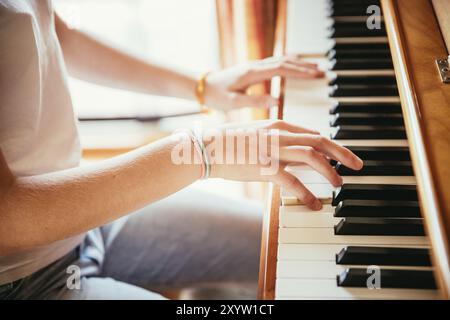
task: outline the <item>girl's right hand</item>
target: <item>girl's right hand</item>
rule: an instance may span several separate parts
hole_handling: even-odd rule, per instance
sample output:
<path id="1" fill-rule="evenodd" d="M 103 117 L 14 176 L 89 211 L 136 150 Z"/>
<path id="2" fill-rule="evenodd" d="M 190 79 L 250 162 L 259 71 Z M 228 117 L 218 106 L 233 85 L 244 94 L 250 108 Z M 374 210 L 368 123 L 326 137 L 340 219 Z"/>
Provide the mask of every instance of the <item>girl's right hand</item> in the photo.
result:
<path id="1" fill-rule="evenodd" d="M 211 130 L 205 130 L 203 136 L 212 163 L 211 172 L 211 177 L 242 181 L 269 181 L 283 187 L 313 210 L 320 210 L 322 206 L 320 201 L 293 175 L 285 170 L 287 165 L 306 164 L 326 178 L 335 187 L 342 186 L 343 180 L 329 162 L 331 158 L 354 170 L 360 170 L 363 166 L 363 161 L 349 150 L 322 136 L 318 132 L 277 120 L 268 120 L 266 121 L 257 121 L 247 124 L 229 125 Z"/>

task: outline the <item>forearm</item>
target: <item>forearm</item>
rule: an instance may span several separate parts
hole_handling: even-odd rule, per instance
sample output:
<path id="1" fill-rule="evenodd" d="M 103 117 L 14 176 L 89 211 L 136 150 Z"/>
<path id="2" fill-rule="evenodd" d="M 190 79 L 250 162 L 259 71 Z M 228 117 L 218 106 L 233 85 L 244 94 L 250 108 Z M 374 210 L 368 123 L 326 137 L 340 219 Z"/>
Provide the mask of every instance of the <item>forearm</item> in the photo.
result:
<path id="1" fill-rule="evenodd" d="M 1 196 L 0 223 L 0 256 L 27 248 L 45 244 L 76 235 L 114 220 L 173 193 L 192 183 L 199 178 L 201 170 L 200 165 L 175 165 L 171 159 L 171 151 L 177 142 L 169 137 L 158 142 L 141 148 L 124 155 L 91 166 L 76 168 L 54 173 L 29 177 L 17 178 Z"/>
<path id="2" fill-rule="evenodd" d="M 67 28 L 67 27 L 56 15 L 56 30 L 63 52 L 67 67 L 70 73 L 80 79 L 107 86 L 150 94 L 175 97 L 187 99 L 195 99 L 194 89 L 196 82 L 195 77 L 173 70 L 160 66 L 149 63 L 108 46 L 80 31 Z"/>

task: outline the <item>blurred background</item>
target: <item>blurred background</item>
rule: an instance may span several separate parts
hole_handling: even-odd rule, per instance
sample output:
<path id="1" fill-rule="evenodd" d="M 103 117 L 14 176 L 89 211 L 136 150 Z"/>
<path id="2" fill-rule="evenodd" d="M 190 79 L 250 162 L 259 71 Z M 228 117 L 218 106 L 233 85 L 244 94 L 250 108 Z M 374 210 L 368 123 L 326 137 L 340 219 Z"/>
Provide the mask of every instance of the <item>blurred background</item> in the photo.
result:
<path id="1" fill-rule="evenodd" d="M 214 1 L 195 0 L 189 1 L 168 0 L 164 1 L 151 0 L 54 0 L 55 9 L 70 27 L 86 31 L 98 38 L 143 59 L 157 61 L 196 75 L 220 66 L 218 50 L 218 36 Z M 78 116 L 83 118 L 124 117 L 142 114 L 159 116 L 199 110 L 197 105 L 184 100 L 140 94 L 98 86 L 71 78 L 70 83 L 73 101 Z M 178 122 L 184 123 L 192 119 L 183 119 L 177 122 L 172 119 L 167 123 L 137 123 L 128 121 L 92 123 L 81 123 L 82 142 L 89 156 L 94 154 L 88 150 L 125 148 L 141 144 L 143 137 L 150 139 L 155 130 L 171 131 L 176 128 Z M 111 136 L 119 126 L 122 130 L 119 136 L 112 140 Z M 103 135 L 109 139 L 102 139 Z"/>

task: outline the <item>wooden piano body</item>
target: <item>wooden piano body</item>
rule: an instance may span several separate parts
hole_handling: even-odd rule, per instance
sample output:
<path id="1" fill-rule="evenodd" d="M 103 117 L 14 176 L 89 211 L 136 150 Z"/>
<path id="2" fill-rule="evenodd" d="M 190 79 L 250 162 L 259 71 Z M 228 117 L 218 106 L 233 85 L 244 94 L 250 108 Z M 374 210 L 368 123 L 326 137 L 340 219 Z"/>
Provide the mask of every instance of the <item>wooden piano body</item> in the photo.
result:
<path id="1" fill-rule="evenodd" d="M 402 110 L 414 171 L 425 228 L 431 247 L 431 257 L 439 298 L 449 299 L 450 295 L 450 85 L 443 82 L 436 65 L 436 59 L 448 59 L 450 46 L 450 0 L 381 0 L 382 8 L 400 96 Z M 259 299 L 277 299 L 277 265 L 279 249 L 278 245 L 280 225 L 281 190 L 278 186 L 270 185 L 267 207 L 264 217 L 259 280 Z M 276 55 L 295 53 L 313 53 L 321 44 L 317 45 L 314 38 L 308 38 L 307 32 L 296 29 L 314 22 L 315 16 L 304 13 L 310 8 L 304 5 L 308 0 L 279 0 L 275 51 Z M 272 81 L 272 93 L 280 98 L 280 106 L 273 111 L 273 117 L 290 121 L 290 117 L 285 119 L 285 109 L 292 97 L 295 86 L 290 85 L 290 80 L 277 78 Z M 294 43 L 299 32 L 303 32 L 304 43 Z M 303 18 L 309 20 L 298 26 L 295 20 Z M 293 11 L 293 9 L 303 13 L 299 18 Z M 315 35 L 320 34 L 320 29 Z"/>

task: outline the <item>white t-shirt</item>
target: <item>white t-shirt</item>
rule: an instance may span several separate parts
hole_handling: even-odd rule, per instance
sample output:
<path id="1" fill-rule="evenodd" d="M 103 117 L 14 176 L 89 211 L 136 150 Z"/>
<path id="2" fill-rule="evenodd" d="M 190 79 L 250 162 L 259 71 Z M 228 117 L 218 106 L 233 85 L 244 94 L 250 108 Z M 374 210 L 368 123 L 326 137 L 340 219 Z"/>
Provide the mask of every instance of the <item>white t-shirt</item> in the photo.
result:
<path id="1" fill-rule="evenodd" d="M 51 172 L 78 166 L 81 154 L 76 123 L 67 84 L 66 72 L 61 50 L 54 27 L 54 18 L 51 0 L 0 0 L 0 146 L 10 170 L 17 176 L 27 176 Z M 0 285 L 22 278 L 46 266 L 66 254 L 82 241 L 83 235 L 51 244 L 0 258 Z M 70 224 L 70 216 L 66 220 Z M 52 206 L 52 202 L 46 205 Z"/>

